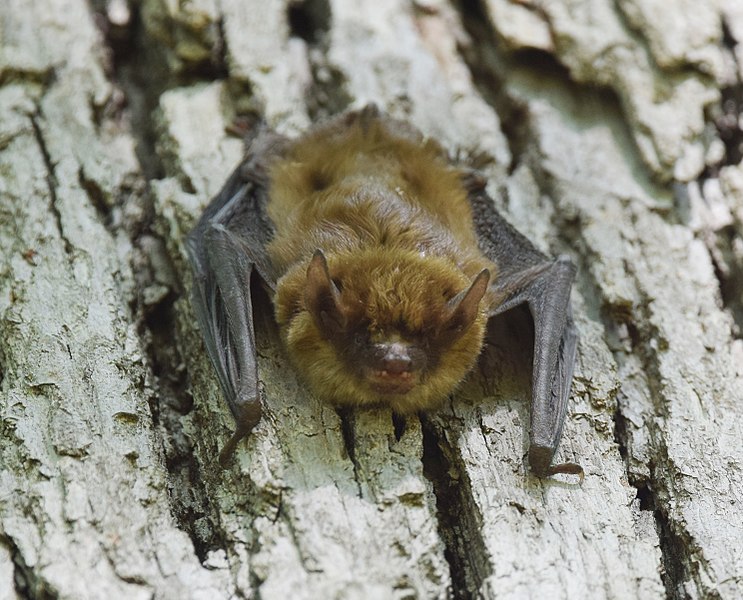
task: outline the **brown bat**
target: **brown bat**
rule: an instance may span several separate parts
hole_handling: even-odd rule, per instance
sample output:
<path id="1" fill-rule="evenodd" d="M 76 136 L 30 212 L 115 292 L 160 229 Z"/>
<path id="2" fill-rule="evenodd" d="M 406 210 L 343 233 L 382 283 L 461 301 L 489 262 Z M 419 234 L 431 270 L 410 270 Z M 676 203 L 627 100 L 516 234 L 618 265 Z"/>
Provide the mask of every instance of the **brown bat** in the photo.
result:
<path id="1" fill-rule="evenodd" d="M 441 147 L 404 122 L 391 119 L 371 105 L 359 111 L 349 112 L 292 141 L 264 128 L 251 141 L 246 156 L 205 211 L 186 242 L 195 277 L 193 301 L 204 338 L 224 394 L 238 425 L 219 458 L 223 464 L 261 417 L 250 281 L 255 269 L 271 293 L 280 334 L 297 369 L 317 396 L 339 406 L 387 406 L 401 415 L 438 407 L 473 367 L 481 351 L 488 319 L 521 304 L 528 304 L 535 326 L 529 463 L 539 477 L 558 472 L 580 472 L 577 464 L 550 466 L 561 436 L 573 371 L 577 340 L 569 299 L 575 268 L 567 257 L 549 260 L 497 213 L 481 176 L 451 165 Z"/>

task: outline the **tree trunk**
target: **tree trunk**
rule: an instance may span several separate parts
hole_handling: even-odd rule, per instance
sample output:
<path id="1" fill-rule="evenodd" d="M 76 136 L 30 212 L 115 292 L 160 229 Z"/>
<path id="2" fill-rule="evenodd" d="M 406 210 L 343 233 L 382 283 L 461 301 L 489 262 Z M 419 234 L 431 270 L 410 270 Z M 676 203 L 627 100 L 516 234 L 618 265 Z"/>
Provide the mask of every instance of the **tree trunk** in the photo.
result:
<path id="1" fill-rule="evenodd" d="M 5 598 L 624 598 L 743 598 L 743 198 L 743 11 L 739 0 L 418 0 L 414 2 L 346 0 L 3 0 L 0 9 L 0 458 L 0 597 Z M 573 300 L 581 340 L 571 403 L 558 460 L 581 462 L 586 479 L 535 479 L 527 469 L 530 350 L 518 312 L 494 323 L 485 367 L 474 372 L 443 411 L 398 422 L 386 410 L 340 413 L 309 396 L 279 344 L 268 301 L 260 296 L 256 308 L 261 378 L 265 386 L 265 416 L 226 471 L 215 460 L 234 426 L 204 349 L 188 297 L 190 278 L 183 238 L 241 157 L 242 143 L 224 132 L 235 115 L 254 111 L 283 133 L 296 134 L 320 118 L 370 101 L 411 122 L 453 151 L 478 159 L 507 218 L 548 254 L 568 253 L 580 267 Z"/>

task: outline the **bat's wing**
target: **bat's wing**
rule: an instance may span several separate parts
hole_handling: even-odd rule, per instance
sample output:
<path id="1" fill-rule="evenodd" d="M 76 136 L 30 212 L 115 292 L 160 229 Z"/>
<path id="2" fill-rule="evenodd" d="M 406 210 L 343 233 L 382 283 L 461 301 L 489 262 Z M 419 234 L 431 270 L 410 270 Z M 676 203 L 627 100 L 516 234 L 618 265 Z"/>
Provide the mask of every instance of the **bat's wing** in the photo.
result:
<path id="1" fill-rule="evenodd" d="M 267 182 L 266 165 L 280 138 L 269 132 L 258 135 L 242 162 L 206 208 L 200 220 L 187 238 L 187 248 L 194 275 L 193 304 L 210 358 L 216 370 L 224 396 L 236 420 L 236 431 L 220 454 L 220 462 L 224 464 L 240 440 L 252 430 L 261 417 L 261 410 L 250 282 L 254 269 L 270 287 L 274 288 L 276 279 L 266 252 L 266 246 L 273 233 L 273 226 L 265 211 L 267 196 Z"/>
<path id="2" fill-rule="evenodd" d="M 491 317 L 527 302 L 535 326 L 529 464 L 536 475 L 544 476 L 559 472 L 582 473 L 582 469 L 573 463 L 551 466 L 551 462 L 559 444 L 565 418 L 576 354 L 577 334 L 573 321 L 570 300 L 570 292 L 576 269 L 568 257 L 562 257 L 552 260 L 541 253 L 495 210 L 493 201 L 484 190 L 484 181 L 474 173 L 465 178 L 481 250 L 500 268 L 491 287 L 502 301 L 492 309 Z"/>

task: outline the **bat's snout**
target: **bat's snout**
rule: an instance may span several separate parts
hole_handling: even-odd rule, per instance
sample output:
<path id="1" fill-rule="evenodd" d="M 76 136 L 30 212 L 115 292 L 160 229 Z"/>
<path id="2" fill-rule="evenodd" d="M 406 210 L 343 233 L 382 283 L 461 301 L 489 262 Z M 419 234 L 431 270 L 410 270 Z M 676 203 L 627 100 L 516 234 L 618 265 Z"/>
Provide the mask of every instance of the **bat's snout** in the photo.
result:
<path id="1" fill-rule="evenodd" d="M 411 371 L 412 361 L 407 357 L 400 357 L 398 358 L 392 358 L 385 360 L 383 366 L 385 371 L 392 375 L 397 375 L 401 376 Z"/>
<path id="2" fill-rule="evenodd" d="M 418 348 L 410 344 L 397 342 L 375 344 L 373 350 L 373 359 L 370 365 L 365 370 L 365 375 L 371 385 L 377 392 L 387 394 L 403 394 L 411 390 L 419 382 L 419 373 L 425 363 L 425 354 Z"/>

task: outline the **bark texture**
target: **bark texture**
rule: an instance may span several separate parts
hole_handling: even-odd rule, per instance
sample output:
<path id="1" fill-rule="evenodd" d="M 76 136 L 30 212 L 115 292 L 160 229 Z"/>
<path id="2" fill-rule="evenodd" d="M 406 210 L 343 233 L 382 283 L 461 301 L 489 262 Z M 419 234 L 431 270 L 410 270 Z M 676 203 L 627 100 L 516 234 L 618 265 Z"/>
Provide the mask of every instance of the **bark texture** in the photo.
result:
<path id="1" fill-rule="evenodd" d="M 3 0 L 0 17 L 0 598 L 521 598 L 660 599 L 743 598 L 743 91 L 743 5 L 737 0 L 270 0 Z M 568 422 L 557 459 L 582 463 L 586 480 L 532 478 L 526 470 L 530 350 L 518 313 L 496 322 L 482 364 L 441 412 L 400 423 L 387 411 L 339 413 L 308 395 L 281 350 L 266 298 L 258 301 L 259 358 L 266 396 L 264 418 L 227 471 L 218 469 L 215 456 L 233 427 L 200 338 L 188 297 L 190 278 L 182 241 L 202 209 L 241 157 L 242 143 L 224 132 L 235 115 L 256 111 L 281 132 L 296 134 L 316 119 L 373 101 L 481 165 L 504 214 L 547 253 L 569 253 L 580 267 L 573 298 L 581 340 Z"/>

